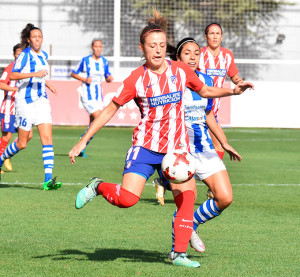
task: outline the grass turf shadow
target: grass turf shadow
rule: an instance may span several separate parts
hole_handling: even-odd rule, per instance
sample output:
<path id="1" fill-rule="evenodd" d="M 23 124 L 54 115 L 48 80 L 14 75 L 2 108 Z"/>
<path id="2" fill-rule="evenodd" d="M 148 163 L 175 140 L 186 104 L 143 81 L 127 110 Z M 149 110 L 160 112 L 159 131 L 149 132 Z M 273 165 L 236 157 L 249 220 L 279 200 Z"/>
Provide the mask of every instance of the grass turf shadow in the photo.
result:
<path id="1" fill-rule="evenodd" d="M 59 254 L 40 256 L 36 256 L 32 258 L 39 259 L 50 258 L 53 260 L 66 260 L 73 259 L 77 260 L 102 261 L 104 262 L 109 261 L 113 261 L 117 259 L 124 259 L 124 262 L 138 262 L 155 263 L 159 262 L 165 264 L 170 264 L 170 262 L 166 261 L 167 255 L 166 253 L 162 253 L 157 251 L 151 251 L 135 249 L 125 249 L 107 248 L 101 249 L 97 248 L 93 253 L 72 249 L 61 250 Z"/>
<path id="2" fill-rule="evenodd" d="M 28 189 L 43 190 L 43 184 L 39 185 L 41 186 L 31 185 L 27 185 L 19 184 L 21 185 L 15 184 L 10 184 L 0 183 L 0 189 L 3 188 L 23 188 Z"/>

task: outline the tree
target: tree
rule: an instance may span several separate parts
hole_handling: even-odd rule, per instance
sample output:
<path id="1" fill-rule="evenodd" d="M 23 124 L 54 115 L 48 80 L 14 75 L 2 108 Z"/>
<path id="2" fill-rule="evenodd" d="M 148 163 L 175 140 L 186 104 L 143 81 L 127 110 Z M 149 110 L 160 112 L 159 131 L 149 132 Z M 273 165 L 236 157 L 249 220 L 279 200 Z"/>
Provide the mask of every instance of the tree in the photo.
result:
<path id="1" fill-rule="evenodd" d="M 126 1 L 122 0 L 121 5 L 121 56 L 138 56 L 140 53 L 137 46 L 139 41 L 138 35 L 145 23 L 145 19 L 151 15 L 154 6 L 166 17 L 168 22 L 167 35 L 169 43 L 175 44 L 184 37 L 191 36 L 198 40 L 202 46 L 205 44 L 204 35 L 204 30 L 207 25 L 212 22 L 217 22 L 222 25 L 224 32 L 223 45 L 232 50 L 236 58 L 271 58 L 275 51 L 276 40 L 270 41 L 272 36 L 277 37 L 277 31 L 272 23 L 276 22 L 283 7 L 287 5 L 292 4 L 282 0 L 247 0 L 243 1 L 235 0 L 208 0 L 204 1 L 194 0 L 132 0 Z M 98 31 L 108 45 L 113 45 L 113 8 L 114 2 L 102 0 L 65 0 L 64 3 L 70 7 L 68 10 L 70 21 L 81 26 L 84 31 Z M 109 47 L 107 54 L 112 55 L 113 47 Z M 253 67 L 252 74 L 257 70 Z M 251 75 L 248 71 L 247 76 Z"/>

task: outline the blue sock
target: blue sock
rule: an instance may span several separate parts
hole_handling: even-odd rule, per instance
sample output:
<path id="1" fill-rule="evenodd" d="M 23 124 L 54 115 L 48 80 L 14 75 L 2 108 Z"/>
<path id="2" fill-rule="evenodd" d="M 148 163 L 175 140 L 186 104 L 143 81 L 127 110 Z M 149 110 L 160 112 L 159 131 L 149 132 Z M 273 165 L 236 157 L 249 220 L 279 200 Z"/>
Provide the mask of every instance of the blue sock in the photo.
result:
<path id="1" fill-rule="evenodd" d="M 214 198 L 213 198 L 206 201 L 196 210 L 194 214 L 193 225 L 193 229 L 196 230 L 199 225 L 204 223 L 220 215 L 222 211 L 216 206 Z"/>
<path id="2" fill-rule="evenodd" d="M 10 158 L 12 157 L 20 151 L 16 145 L 16 142 L 14 142 L 8 146 L 5 150 L 3 154 L 1 155 L 0 160 L 0 166 L 1 168 L 3 164 L 5 160 L 6 159 Z"/>
<path id="3" fill-rule="evenodd" d="M 45 174 L 45 182 L 50 181 L 48 180 L 52 179 L 52 174 L 54 163 L 54 158 L 53 145 L 43 145 L 43 154 L 42 154 L 44 166 Z"/>

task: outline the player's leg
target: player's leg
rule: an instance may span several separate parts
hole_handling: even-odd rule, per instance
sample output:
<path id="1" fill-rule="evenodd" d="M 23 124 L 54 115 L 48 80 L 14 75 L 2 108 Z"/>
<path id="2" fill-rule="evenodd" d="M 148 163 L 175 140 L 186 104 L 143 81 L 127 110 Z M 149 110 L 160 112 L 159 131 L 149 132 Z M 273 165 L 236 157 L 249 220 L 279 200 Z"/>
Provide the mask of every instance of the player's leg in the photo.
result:
<path id="1" fill-rule="evenodd" d="M 2 155 L 6 148 L 8 144 L 12 137 L 12 133 L 10 132 L 6 132 L 2 131 L 2 137 L 0 139 L 0 156 Z M 6 159 L 3 164 L 5 168 L 9 171 L 12 171 L 12 165 L 10 159 Z M 2 171 L 1 174 L 3 173 Z"/>
<path id="2" fill-rule="evenodd" d="M 12 133 L 16 133 L 17 132 L 17 128 L 15 126 L 15 115 L 7 114 L 0 114 L 1 122 L 1 126 L 2 136 L 0 139 L 0 156 L 2 155 L 6 148 L 12 137 Z M 5 168 L 9 171 L 12 171 L 12 167 L 10 159 L 6 159 L 4 162 L 4 164 Z"/>
<path id="3" fill-rule="evenodd" d="M 44 167 L 44 182 L 43 189 L 46 190 L 50 190 L 60 188 L 62 184 L 61 182 L 57 182 L 56 179 L 52 177 L 52 175 L 54 164 L 54 152 L 53 148 L 52 131 L 52 124 L 50 123 L 42 123 L 38 125 L 37 126 L 37 127 L 40 137 L 42 144 L 42 155 Z"/>
<path id="4" fill-rule="evenodd" d="M 193 235 L 192 233 L 190 244 L 192 248 L 199 252 L 203 252 L 205 249 L 204 245 L 197 232 L 195 232 L 200 224 L 203 224 L 212 219 L 220 215 L 224 209 L 228 207 L 231 203 L 233 198 L 232 193 L 232 189 L 227 171 L 225 169 L 214 174 L 203 180 L 203 181 L 210 189 L 214 193 L 214 198 L 209 199 L 200 205 L 194 214 L 193 225 Z"/>
<path id="5" fill-rule="evenodd" d="M 87 186 L 80 190 L 76 197 L 75 206 L 78 210 L 81 208 L 96 197 L 96 196 L 100 195 L 111 204 L 120 208 L 128 208 L 134 205 L 139 201 L 146 179 L 140 175 L 135 173 L 127 173 L 123 175 L 122 186 L 113 183 L 103 182 L 101 178 L 97 177 L 92 178 L 89 182 Z"/>
<path id="6" fill-rule="evenodd" d="M 194 178 L 193 178 L 187 182 L 179 184 L 170 184 L 174 198 L 175 203 L 177 207 L 177 211 L 174 213 L 175 217 L 173 221 L 174 243 L 174 251 L 170 257 L 174 265 L 190 267 L 200 267 L 200 262 L 192 261 L 187 258 L 186 252 L 193 228 L 193 217 L 196 187 Z"/>
<path id="7" fill-rule="evenodd" d="M 154 155 L 153 152 L 141 147 L 131 147 L 128 151 L 125 161 L 125 165 L 123 173 L 123 177 L 122 186 L 116 184 L 104 182 L 100 178 L 96 177 L 91 179 L 87 186 L 82 189 L 77 195 L 75 203 L 75 207 L 78 209 L 82 208 L 82 207 L 98 195 L 102 195 L 108 202 L 121 208 L 131 207 L 137 203 L 142 192 L 146 181 L 155 171 L 153 164 L 155 164 L 157 159 L 161 162 L 163 154 Z"/>
<path id="8" fill-rule="evenodd" d="M 0 157 L 0 168 L 1 168 L 5 160 L 8 159 L 12 158 L 15 155 L 21 150 L 26 148 L 27 143 L 30 132 L 19 128 L 18 139 L 16 142 L 14 142 L 7 147 L 4 152 Z"/>
<path id="9" fill-rule="evenodd" d="M 88 128 L 85 131 L 80 137 L 81 138 L 86 132 L 90 125 L 96 117 L 100 114 L 102 109 L 102 105 L 101 102 L 98 101 L 93 99 L 92 100 L 88 100 L 85 98 L 81 98 L 82 103 L 89 115 L 90 121 Z M 87 148 L 83 149 L 79 155 L 79 157 L 88 157 L 85 153 L 86 149 Z M 86 144 L 86 148 L 93 138 L 93 135 Z"/>

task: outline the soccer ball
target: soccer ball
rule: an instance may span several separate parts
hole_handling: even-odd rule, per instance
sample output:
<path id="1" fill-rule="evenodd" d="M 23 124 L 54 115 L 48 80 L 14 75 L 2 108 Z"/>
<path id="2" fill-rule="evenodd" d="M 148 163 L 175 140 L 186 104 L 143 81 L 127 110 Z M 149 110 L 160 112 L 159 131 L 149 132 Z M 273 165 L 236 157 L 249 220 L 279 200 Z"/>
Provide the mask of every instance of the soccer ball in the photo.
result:
<path id="1" fill-rule="evenodd" d="M 165 178 L 174 183 L 180 183 L 185 182 L 189 180 L 194 176 L 196 169 L 196 164 L 195 160 L 192 156 L 192 155 L 185 151 L 181 150 L 176 150 L 173 152 L 167 153 L 164 157 L 161 165 L 163 174 Z"/>

